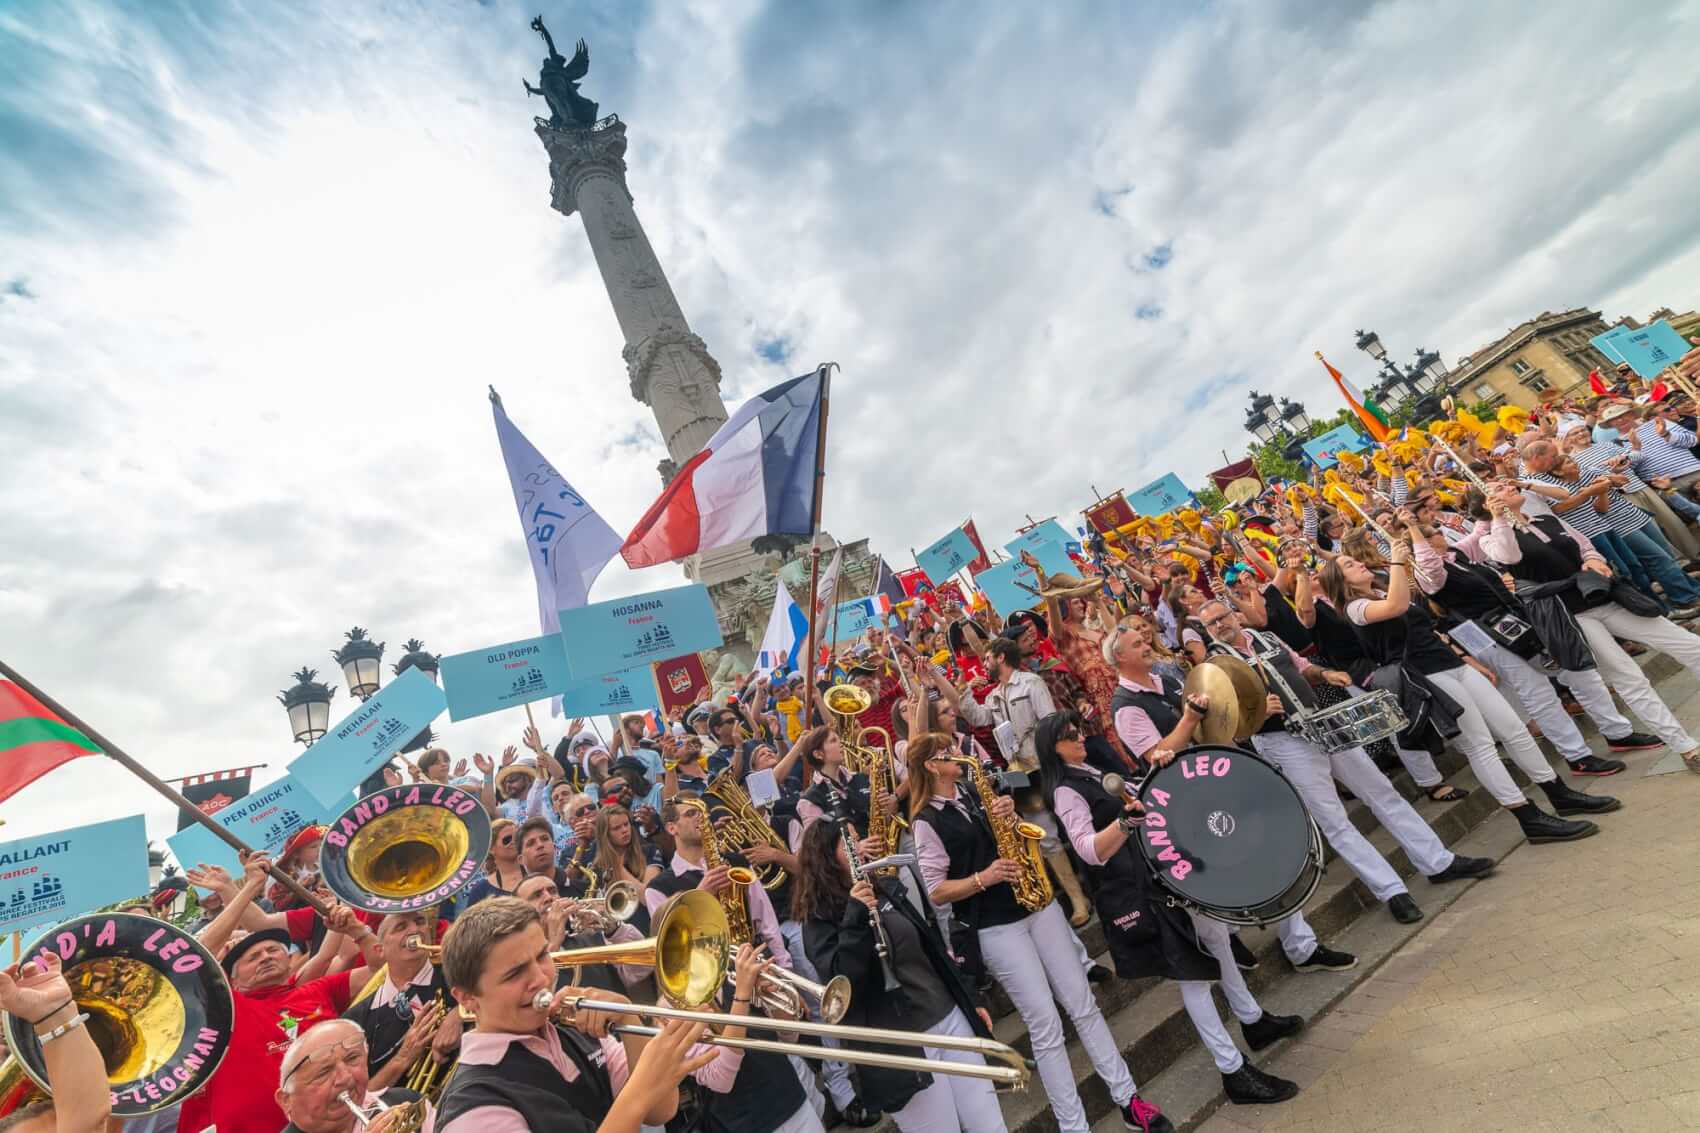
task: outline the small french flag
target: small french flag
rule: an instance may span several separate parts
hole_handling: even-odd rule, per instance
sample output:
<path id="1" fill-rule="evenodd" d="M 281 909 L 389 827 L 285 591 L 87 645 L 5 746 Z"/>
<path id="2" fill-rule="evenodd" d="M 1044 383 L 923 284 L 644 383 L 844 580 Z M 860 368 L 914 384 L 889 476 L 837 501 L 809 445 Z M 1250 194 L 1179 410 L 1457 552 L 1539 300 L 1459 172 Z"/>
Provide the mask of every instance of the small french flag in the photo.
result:
<path id="1" fill-rule="evenodd" d="M 619 552 L 629 567 L 640 568 L 670 562 L 768 534 L 810 534 L 814 533 L 813 492 L 828 385 L 828 367 L 824 367 L 761 393 L 740 407 L 676 475 L 628 535 Z"/>

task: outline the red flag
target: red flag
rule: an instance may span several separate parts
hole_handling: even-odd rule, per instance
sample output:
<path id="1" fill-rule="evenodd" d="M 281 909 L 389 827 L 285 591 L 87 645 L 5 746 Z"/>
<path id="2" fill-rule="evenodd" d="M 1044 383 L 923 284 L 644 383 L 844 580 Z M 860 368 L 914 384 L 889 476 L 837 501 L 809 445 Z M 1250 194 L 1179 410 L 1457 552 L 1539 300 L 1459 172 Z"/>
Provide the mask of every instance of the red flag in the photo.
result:
<path id="1" fill-rule="evenodd" d="M 962 529 L 973 545 L 978 553 L 977 557 L 966 564 L 966 569 L 970 572 L 970 576 L 975 575 L 991 566 L 991 562 L 979 535 L 974 521 L 971 519 L 962 525 Z"/>
<path id="2" fill-rule="evenodd" d="M 698 692 L 710 683 L 699 653 L 694 653 L 654 664 L 653 668 L 664 714 L 677 707 L 687 708 L 696 702 Z"/>
<path id="3" fill-rule="evenodd" d="M 1133 509 L 1120 490 L 1087 508 L 1084 514 L 1091 526 L 1102 534 L 1107 534 L 1126 524 L 1134 521 L 1137 517 Z"/>
<path id="4" fill-rule="evenodd" d="M 101 753 L 100 749 L 18 685 L 9 680 L 0 679 L 0 801 L 10 797 L 43 775 L 74 758 Z"/>
<path id="5" fill-rule="evenodd" d="M 916 567 L 907 570 L 896 572 L 896 577 L 907 598 L 915 598 L 932 589 L 932 583 L 922 568 Z"/>
<path id="6" fill-rule="evenodd" d="M 1589 372 L 1588 379 L 1589 385 L 1592 392 L 1595 396 L 1606 396 L 1609 392 L 1596 368 Z"/>

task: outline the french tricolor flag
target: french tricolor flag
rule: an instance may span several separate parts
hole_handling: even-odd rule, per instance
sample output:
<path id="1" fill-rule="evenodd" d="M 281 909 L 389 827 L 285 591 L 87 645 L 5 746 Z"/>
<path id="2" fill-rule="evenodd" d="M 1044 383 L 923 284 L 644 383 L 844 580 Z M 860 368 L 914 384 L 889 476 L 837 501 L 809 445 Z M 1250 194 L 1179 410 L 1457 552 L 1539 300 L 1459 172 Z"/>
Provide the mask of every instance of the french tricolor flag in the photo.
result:
<path id="1" fill-rule="evenodd" d="M 619 552 L 629 567 L 638 568 L 661 564 L 768 534 L 813 534 L 813 493 L 828 380 L 827 366 L 818 370 L 779 385 L 747 401 L 681 469 L 627 537 Z"/>

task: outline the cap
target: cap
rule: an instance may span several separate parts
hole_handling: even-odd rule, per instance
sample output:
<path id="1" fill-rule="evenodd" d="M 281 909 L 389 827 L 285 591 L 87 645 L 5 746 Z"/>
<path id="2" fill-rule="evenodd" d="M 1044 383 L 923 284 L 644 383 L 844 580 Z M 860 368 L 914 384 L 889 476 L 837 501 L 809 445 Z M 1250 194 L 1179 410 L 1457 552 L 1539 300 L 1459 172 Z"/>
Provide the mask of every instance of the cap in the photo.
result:
<path id="1" fill-rule="evenodd" d="M 293 855 L 322 840 L 326 830 L 322 825 L 310 825 L 302 828 L 289 838 L 277 859 L 278 864 L 283 864 Z"/>
<path id="2" fill-rule="evenodd" d="M 1604 424 L 1621 418 L 1633 412 L 1629 406 L 1621 404 L 1614 404 L 1603 410 L 1599 417 L 1599 423 Z"/>
<path id="3" fill-rule="evenodd" d="M 227 975 L 231 974 L 235 965 L 244 954 L 261 943 L 276 942 L 288 947 L 290 943 L 290 936 L 285 928 L 269 928 L 256 932 L 250 933 L 232 945 L 222 961 L 222 965 Z"/>

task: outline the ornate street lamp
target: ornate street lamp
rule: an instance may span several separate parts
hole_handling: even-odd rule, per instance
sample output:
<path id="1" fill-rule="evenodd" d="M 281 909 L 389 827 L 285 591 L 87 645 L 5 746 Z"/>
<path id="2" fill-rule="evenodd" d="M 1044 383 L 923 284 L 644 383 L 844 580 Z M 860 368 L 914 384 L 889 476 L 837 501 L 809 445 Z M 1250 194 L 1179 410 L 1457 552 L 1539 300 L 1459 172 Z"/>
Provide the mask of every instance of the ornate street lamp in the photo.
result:
<path id="1" fill-rule="evenodd" d="M 1444 385 L 1447 369 L 1439 354 L 1424 349 L 1419 347 L 1416 353 L 1416 363 L 1413 373 L 1421 375 L 1419 387 L 1423 392 L 1433 392 L 1439 390 Z"/>
<path id="2" fill-rule="evenodd" d="M 335 691 L 330 685 L 315 680 L 317 670 L 305 668 L 293 674 L 298 683 L 291 688 L 280 693 L 279 699 L 286 709 L 295 741 L 309 746 L 328 731 L 329 706 Z"/>
<path id="3" fill-rule="evenodd" d="M 1378 363 L 1386 358 L 1387 352 L 1375 332 L 1366 332 L 1360 329 L 1357 333 L 1356 345 L 1358 349 L 1366 352 Z"/>
<path id="4" fill-rule="evenodd" d="M 1307 431 L 1311 423 L 1301 403 L 1282 398 L 1281 403 L 1281 418 L 1287 431 L 1295 435 L 1302 435 Z"/>
<path id="5" fill-rule="evenodd" d="M 393 667 L 394 674 L 399 676 L 410 668 L 418 668 L 425 672 L 434 683 L 438 680 L 439 664 L 439 657 L 425 650 L 423 643 L 417 639 L 409 639 L 405 644 L 406 652 Z"/>
<path id="6" fill-rule="evenodd" d="M 345 634 L 346 642 L 332 654 L 341 667 L 350 693 L 362 701 L 369 699 L 380 687 L 381 660 L 386 644 L 370 640 L 363 628 L 356 626 Z"/>
<path id="7" fill-rule="evenodd" d="M 1248 397 L 1250 402 L 1244 427 L 1260 441 L 1266 443 L 1274 439 L 1279 432 L 1280 413 L 1273 397 L 1253 390 Z"/>

